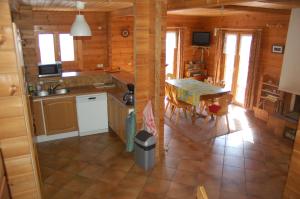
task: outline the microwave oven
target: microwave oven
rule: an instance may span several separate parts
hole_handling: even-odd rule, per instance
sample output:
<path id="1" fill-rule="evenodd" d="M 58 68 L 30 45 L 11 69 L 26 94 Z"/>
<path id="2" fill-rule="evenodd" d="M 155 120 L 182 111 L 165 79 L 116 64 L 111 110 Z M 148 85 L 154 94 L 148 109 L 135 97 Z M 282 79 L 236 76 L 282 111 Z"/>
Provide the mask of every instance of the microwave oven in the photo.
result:
<path id="1" fill-rule="evenodd" d="M 56 62 L 52 64 L 39 64 L 38 66 L 38 70 L 39 74 L 38 77 L 50 77 L 61 76 L 62 74 L 62 63 L 60 62 Z"/>

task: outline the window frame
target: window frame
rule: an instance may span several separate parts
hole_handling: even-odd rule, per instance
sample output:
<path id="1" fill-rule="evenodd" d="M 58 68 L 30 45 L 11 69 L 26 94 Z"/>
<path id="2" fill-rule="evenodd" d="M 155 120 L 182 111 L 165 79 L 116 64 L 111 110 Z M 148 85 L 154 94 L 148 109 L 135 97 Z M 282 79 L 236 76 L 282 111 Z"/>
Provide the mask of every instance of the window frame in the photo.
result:
<path id="1" fill-rule="evenodd" d="M 54 42 L 54 49 L 55 61 L 61 61 L 61 52 L 59 39 L 59 35 L 62 34 L 70 34 L 69 32 L 65 31 L 50 31 L 40 30 L 35 32 L 36 44 L 36 52 L 38 63 L 41 63 L 41 59 L 39 43 L 39 34 L 53 34 Z M 62 61 L 62 70 L 65 71 L 69 71 L 73 69 L 77 68 L 79 60 L 78 59 L 78 46 L 76 41 L 73 36 L 74 54 L 74 61 Z"/>

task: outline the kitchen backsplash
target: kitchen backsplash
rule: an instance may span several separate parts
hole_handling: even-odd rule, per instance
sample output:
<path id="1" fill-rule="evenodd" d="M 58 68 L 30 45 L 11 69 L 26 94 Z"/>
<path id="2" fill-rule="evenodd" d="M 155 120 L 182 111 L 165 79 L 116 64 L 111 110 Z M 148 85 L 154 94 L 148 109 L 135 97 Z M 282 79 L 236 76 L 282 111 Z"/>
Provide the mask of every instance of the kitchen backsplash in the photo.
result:
<path id="1" fill-rule="evenodd" d="M 98 73 L 100 72 L 97 72 L 93 73 L 76 73 L 75 77 L 72 73 L 64 73 L 68 76 L 58 77 L 56 77 L 40 78 L 35 81 L 33 81 L 27 82 L 28 86 L 31 86 L 33 90 L 36 90 L 38 84 L 42 85 L 42 90 L 46 90 L 48 89 L 50 85 L 59 84 L 60 84 L 60 87 L 65 87 L 69 88 L 70 87 L 74 87 L 92 85 L 98 83 L 112 83 L 112 78 L 110 74 L 104 72 Z"/>

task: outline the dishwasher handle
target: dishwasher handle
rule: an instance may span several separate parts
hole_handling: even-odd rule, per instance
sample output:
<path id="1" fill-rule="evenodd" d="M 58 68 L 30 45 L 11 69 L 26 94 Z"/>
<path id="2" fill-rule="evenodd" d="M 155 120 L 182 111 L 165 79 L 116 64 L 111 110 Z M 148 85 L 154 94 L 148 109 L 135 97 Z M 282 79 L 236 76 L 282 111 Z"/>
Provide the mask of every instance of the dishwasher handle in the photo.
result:
<path id="1" fill-rule="evenodd" d="M 96 100 L 96 97 L 89 97 L 88 100 Z"/>

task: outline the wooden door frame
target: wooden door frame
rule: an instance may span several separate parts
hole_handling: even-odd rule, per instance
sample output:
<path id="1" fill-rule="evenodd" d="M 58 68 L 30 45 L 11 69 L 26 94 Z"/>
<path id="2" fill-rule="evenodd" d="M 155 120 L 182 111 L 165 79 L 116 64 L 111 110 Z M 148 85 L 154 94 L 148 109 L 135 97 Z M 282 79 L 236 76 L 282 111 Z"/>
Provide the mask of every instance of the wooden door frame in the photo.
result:
<path id="1" fill-rule="evenodd" d="M 182 68 L 182 42 L 180 37 L 179 36 L 180 32 L 180 28 L 174 28 L 169 27 L 168 29 L 167 27 L 166 33 L 167 35 L 167 32 L 175 32 L 176 34 L 176 48 L 174 50 L 174 58 L 173 62 L 174 66 L 173 69 L 173 73 L 177 79 L 178 78 L 180 77 L 180 71 Z"/>

